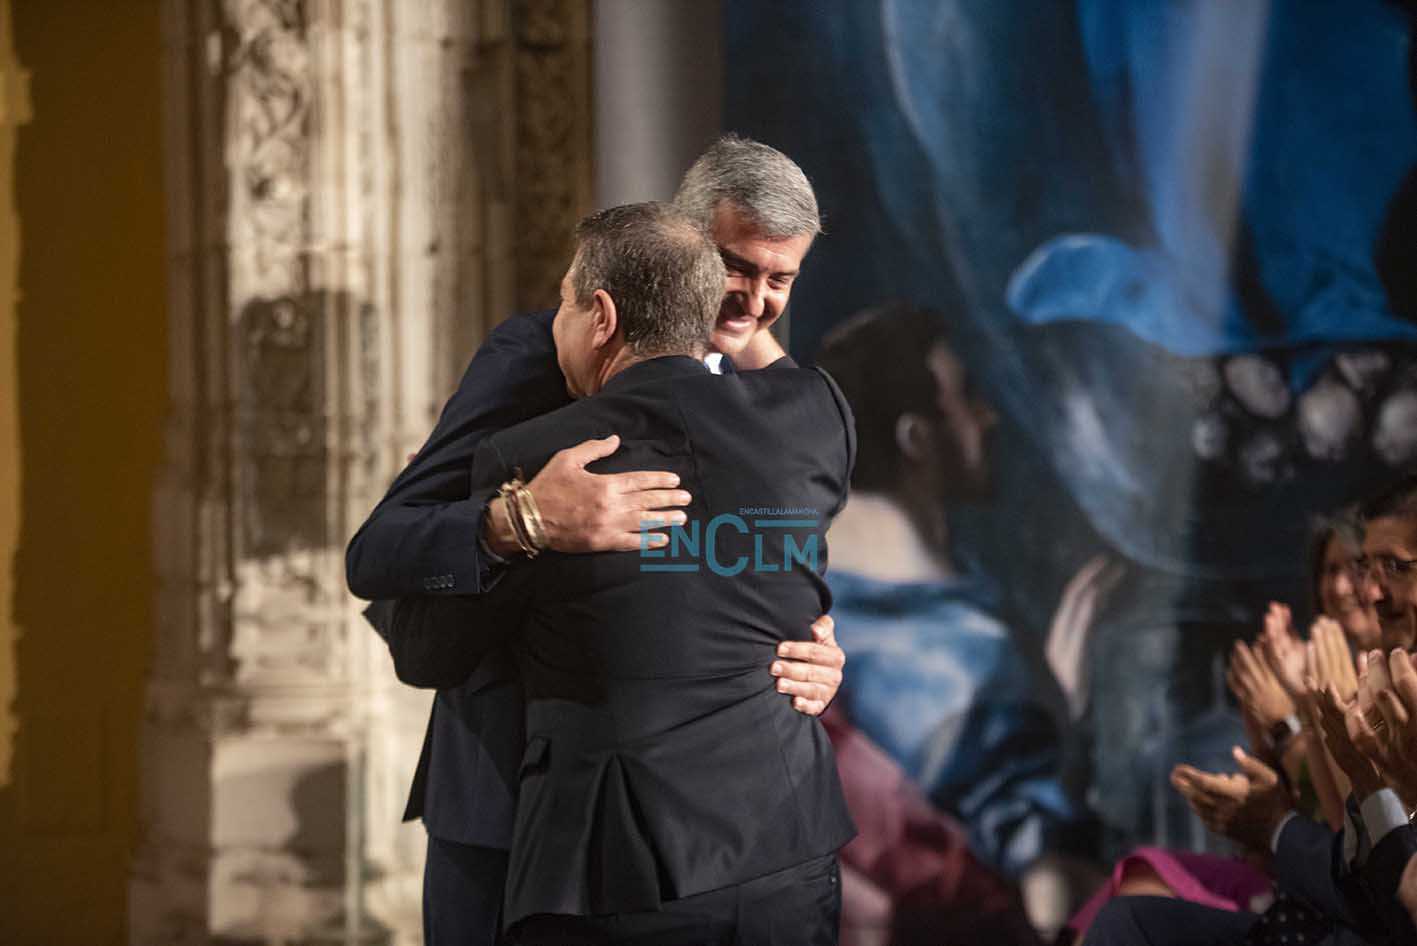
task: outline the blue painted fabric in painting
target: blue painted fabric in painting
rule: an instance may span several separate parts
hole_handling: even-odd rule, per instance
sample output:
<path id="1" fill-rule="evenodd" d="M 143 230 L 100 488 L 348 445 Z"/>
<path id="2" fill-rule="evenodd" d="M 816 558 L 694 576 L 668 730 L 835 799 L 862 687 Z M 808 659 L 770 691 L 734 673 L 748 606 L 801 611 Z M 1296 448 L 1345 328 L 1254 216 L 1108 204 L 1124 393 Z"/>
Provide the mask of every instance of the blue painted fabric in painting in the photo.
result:
<path id="1" fill-rule="evenodd" d="M 941 808 L 956 814 L 967 827 L 975 852 L 1005 872 L 1015 874 L 1043 852 L 1055 829 L 1077 818 L 1058 780 L 1059 750 L 1056 728 L 1006 627 L 994 615 L 993 594 L 983 580 L 967 578 L 946 582 L 892 584 L 845 572 L 828 572 L 838 639 L 849 660 L 839 697 L 852 723 L 890 754 Z"/>
<path id="2" fill-rule="evenodd" d="M 1287 3 L 1242 5 L 1166 0 L 1078 0 L 1079 20 L 1090 82 L 1116 170 L 1143 193 L 1149 233 L 1137 242 L 1100 232 L 1052 236 L 1020 264 L 1009 284 L 1009 305 L 1028 323 L 1080 318 L 1113 322 L 1176 354 L 1202 355 L 1333 342 L 1415 340 L 1417 327 L 1390 311 L 1373 264 L 1373 249 L 1390 200 L 1417 159 L 1417 133 L 1408 74 L 1409 23 L 1393 3 Z M 1253 257 L 1241 260 L 1267 298 L 1264 312 L 1232 286 L 1235 240 Z M 918 95 L 940 94 L 927 83 Z"/>
<path id="3" fill-rule="evenodd" d="M 1342 461 L 1308 461 L 1295 433 L 1293 401 L 1347 349 L 1417 342 L 1412 312 L 1394 313 L 1375 272 L 1374 246 L 1417 162 L 1417 131 L 1409 67 L 1413 19 L 1401 4 L 1388 2 L 1232 4 L 1214 0 L 993 0 L 782 0 L 773 4 L 727 0 L 725 113 L 731 127 L 779 146 L 802 164 L 817 188 L 827 223 L 793 291 L 793 352 L 808 362 L 822 335 L 861 307 L 901 298 L 942 311 L 972 375 L 1006 416 L 998 478 L 1003 504 L 1022 524 L 1006 554 L 1015 559 L 1032 523 L 1043 540 L 1059 531 L 1065 504 L 1039 482 L 1057 482 L 1094 531 L 1130 559 L 1168 573 L 1206 578 L 1298 579 L 1305 520 L 1392 475 L 1375 462 L 1370 444 L 1375 406 L 1368 406 L 1356 444 Z M 1193 446 L 1216 357 L 1260 351 L 1270 358 L 1292 395 L 1290 411 L 1279 419 L 1245 417 L 1235 430 L 1225 465 L 1201 463 Z M 1248 482 L 1235 472 L 1253 456 L 1262 473 Z M 1286 451 L 1273 470 L 1262 468 L 1269 449 Z"/>

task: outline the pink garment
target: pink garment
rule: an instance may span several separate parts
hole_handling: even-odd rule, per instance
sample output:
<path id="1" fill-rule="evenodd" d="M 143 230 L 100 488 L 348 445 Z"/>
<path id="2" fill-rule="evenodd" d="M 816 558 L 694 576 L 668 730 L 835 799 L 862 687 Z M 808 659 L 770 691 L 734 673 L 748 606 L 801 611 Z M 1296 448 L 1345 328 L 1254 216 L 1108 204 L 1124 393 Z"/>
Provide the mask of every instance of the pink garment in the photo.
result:
<path id="1" fill-rule="evenodd" d="M 947 942 L 985 942 L 999 946 L 1037 946 L 1037 936 L 1027 923 L 1015 887 L 975 858 L 969 848 L 963 828 L 932 805 L 894 760 L 852 725 L 841 710 L 833 707 L 821 718 L 832 742 L 847 804 L 859 833 L 839 854 L 845 872 L 850 872 L 851 888 L 843 883 L 842 944 L 909 946 Z"/>
<path id="2" fill-rule="evenodd" d="M 1078 911 L 1068 923 L 1069 928 L 1080 931 L 1087 929 L 1106 902 L 1115 896 L 1129 868 L 1142 864 L 1150 867 L 1178 898 L 1209 907 L 1235 912 L 1249 910 L 1252 899 L 1272 891 L 1272 881 L 1266 874 L 1241 859 L 1143 846 L 1117 862 L 1108 881 Z"/>

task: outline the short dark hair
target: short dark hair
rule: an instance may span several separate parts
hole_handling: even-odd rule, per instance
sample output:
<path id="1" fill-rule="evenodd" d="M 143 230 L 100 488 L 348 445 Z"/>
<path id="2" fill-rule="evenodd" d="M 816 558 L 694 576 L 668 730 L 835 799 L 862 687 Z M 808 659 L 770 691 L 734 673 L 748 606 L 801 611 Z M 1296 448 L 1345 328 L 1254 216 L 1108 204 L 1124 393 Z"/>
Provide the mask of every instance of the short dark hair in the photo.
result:
<path id="1" fill-rule="evenodd" d="M 701 227 L 668 204 L 650 202 L 613 207 L 586 216 L 575 229 L 577 249 L 570 279 L 577 306 L 588 307 L 596 290 L 604 290 L 613 299 L 626 343 L 636 354 L 648 357 L 669 354 L 701 354 L 706 347 L 724 295 L 727 272 L 716 247 Z"/>
<path id="2" fill-rule="evenodd" d="M 1364 521 L 1397 516 L 1408 517 L 1417 517 L 1417 471 L 1407 473 L 1364 503 L 1361 508 L 1361 516 Z"/>
<path id="3" fill-rule="evenodd" d="M 934 346 L 948 342 L 943 315 L 903 303 L 891 303 L 864 310 L 830 332 L 823 341 L 815 362 L 836 380 L 855 416 L 858 445 L 851 486 L 864 491 L 891 491 L 898 486 L 905 470 L 895 437 L 896 423 L 901 415 L 911 411 L 929 416 L 938 411 L 938 383 L 926 360 Z"/>

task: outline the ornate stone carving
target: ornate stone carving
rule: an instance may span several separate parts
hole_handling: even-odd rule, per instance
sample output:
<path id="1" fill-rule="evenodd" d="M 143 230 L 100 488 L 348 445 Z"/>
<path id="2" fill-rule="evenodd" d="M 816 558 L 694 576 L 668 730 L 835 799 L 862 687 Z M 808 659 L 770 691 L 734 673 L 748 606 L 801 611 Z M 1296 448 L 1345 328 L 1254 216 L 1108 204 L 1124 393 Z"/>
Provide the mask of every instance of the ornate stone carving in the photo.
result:
<path id="1" fill-rule="evenodd" d="M 313 93 L 307 37 L 307 12 L 304 0 L 226 0 L 225 41 L 235 44 L 223 66 L 228 73 L 229 155 L 235 171 L 230 206 L 231 242 L 235 250 L 232 285 L 236 292 L 274 297 L 302 287 L 301 254 L 307 243 L 310 160 L 310 110 Z"/>
<path id="2" fill-rule="evenodd" d="M 522 309 L 554 305 L 559 295 L 559 283 L 571 254 L 573 225 L 591 208 L 591 157 L 593 146 L 589 99 L 590 73 L 587 0 L 516 0 L 516 76 L 518 109 L 516 143 L 517 192 L 516 201 L 516 297 Z"/>
<path id="3" fill-rule="evenodd" d="M 213 942 L 417 942 L 423 832 L 398 821 L 427 718 L 427 696 L 395 684 L 387 655 L 343 586 L 343 545 L 427 430 L 485 327 L 523 303 L 554 301 L 573 223 L 590 205 L 588 0 L 165 0 L 173 400 L 168 457 L 155 504 L 161 626 L 145 721 L 144 838 L 133 870 L 131 940 L 135 945 Z"/>

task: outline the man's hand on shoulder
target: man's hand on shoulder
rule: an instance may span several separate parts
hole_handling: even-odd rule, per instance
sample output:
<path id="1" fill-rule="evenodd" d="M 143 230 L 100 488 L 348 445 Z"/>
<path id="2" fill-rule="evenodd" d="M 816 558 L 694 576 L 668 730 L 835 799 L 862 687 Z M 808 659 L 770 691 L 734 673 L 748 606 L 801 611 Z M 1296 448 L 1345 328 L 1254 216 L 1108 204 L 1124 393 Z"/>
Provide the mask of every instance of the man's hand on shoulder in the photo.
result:
<path id="1" fill-rule="evenodd" d="M 834 620 L 824 613 L 811 625 L 814 641 L 783 641 L 778 648 L 778 659 L 772 664 L 771 673 L 778 678 L 777 687 L 780 692 L 793 696 L 793 708 L 808 716 L 820 716 L 835 697 L 842 681 L 845 655 L 834 639 Z"/>
<path id="2" fill-rule="evenodd" d="M 633 551 L 643 547 L 658 548 L 668 543 L 667 533 L 643 530 L 643 524 L 652 522 L 664 527 L 683 524 L 688 516 L 679 508 L 690 503 L 691 494 L 679 488 L 679 476 L 668 471 L 636 471 L 612 474 L 594 474 L 585 469 L 590 463 L 614 453 L 621 443 L 617 435 L 598 440 L 590 440 L 557 452 L 527 485 L 538 507 L 549 549 L 567 553 Z M 520 550 L 509 525 L 502 498 L 490 502 L 483 532 L 489 546 L 500 555 L 516 555 Z"/>

